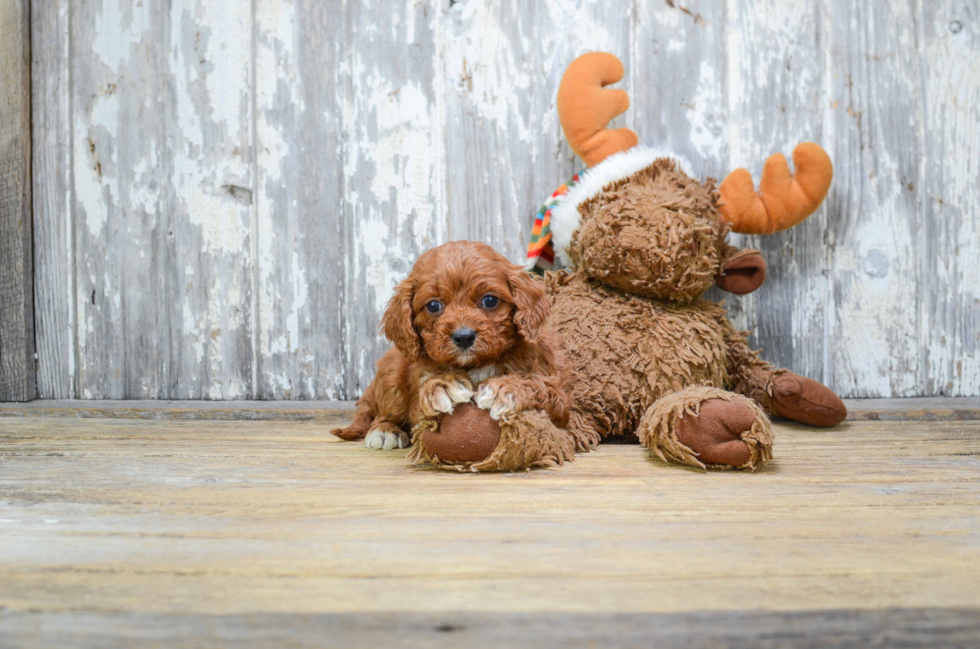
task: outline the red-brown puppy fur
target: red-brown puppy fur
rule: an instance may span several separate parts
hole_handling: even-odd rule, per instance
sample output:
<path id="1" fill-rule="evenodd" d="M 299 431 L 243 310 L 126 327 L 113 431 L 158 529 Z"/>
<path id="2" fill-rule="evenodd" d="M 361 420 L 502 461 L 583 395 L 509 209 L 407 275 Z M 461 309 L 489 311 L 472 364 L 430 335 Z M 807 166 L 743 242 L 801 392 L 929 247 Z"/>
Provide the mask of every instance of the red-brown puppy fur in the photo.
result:
<path id="1" fill-rule="evenodd" d="M 549 323 L 550 305 L 540 282 L 483 243 L 451 242 L 427 251 L 418 259 L 407 279 L 398 285 L 382 319 L 382 331 L 394 346 L 378 361 L 375 379 L 358 402 L 353 425 L 332 432 L 343 439 L 356 439 L 367 436 L 366 443 L 373 448 L 407 447 L 412 423 L 453 410 L 455 404 L 473 400 L 479 407 L 490 410 L 493 419 L 504 419 L 526 409 L 544 409 L 557 426 L 566 426 L 569 406 L 567 392 L 572 376 Z M 467 348 L 453 339 L 468 329 L 476 338 Z"/>

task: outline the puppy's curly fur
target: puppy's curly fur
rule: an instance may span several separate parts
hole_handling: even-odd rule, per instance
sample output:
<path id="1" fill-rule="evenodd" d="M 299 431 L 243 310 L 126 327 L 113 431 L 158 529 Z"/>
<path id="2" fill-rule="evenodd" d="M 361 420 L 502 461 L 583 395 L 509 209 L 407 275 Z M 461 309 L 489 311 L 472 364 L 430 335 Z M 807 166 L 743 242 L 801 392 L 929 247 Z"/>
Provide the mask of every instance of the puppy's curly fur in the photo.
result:
<path id="1" fill-rule="evenodd" d="M 481 242 L 451 242 L 429 250 L 418 259 L 407 279 L 398 285 L 382 319 L 382 331 L 394 346 L 379 360 L 375 378 L 358 402 L 354 420 L 348 428 L 331 431 L 346 440 L 364 438 L 372 448 L 395 448 L 408 446 L 410 428 L 417 422 L 451 412 L 458 403 L 473 401 L 499 421 L 529 409 L 542 409 L 558 427 L 566 426 L 569 414 L 568 388 L 574 379 L 549 323 L 550 305 L 541 282 Z M 459 344 L 453 337 L 466 329 L 476 335 L 470 345 Z"/>

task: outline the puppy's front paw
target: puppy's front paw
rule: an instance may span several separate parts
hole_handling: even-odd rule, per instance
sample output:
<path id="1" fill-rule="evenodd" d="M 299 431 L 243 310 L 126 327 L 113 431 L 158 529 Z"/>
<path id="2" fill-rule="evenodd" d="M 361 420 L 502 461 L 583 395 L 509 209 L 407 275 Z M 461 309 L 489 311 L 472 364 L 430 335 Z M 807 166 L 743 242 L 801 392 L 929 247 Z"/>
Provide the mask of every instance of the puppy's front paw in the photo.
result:
<path id="1" fill-rule="evenodd" d="M 393 431 L 378 429 L 372 429 L 367 434 L 365 438 L 365 446 L 372 449 L 381 450 L 388 450 L 406 448 L 410 445 L 410 440 L 406 433 L 399 431 Z"/>
<path id="2" fill-rule="evenodd" d="M 452 413 L 456 404 L 470 401 L 473 397 L 472 386 L 455 380 L 432 379 L 423 384 L 420 390 L 420 403 L 423 414 L 427 417 L 434 417 L 441 413 Z"/>
<path id="3" fill-rule="evenodd" d="M 511 387 L 504 383 L 491 380 L 483 384 L 478 393 L 475 402 L 478 407 L 490 411 L 491 418 L 497 421 L 508 418 L 519 410 L 517 396 Z"/>

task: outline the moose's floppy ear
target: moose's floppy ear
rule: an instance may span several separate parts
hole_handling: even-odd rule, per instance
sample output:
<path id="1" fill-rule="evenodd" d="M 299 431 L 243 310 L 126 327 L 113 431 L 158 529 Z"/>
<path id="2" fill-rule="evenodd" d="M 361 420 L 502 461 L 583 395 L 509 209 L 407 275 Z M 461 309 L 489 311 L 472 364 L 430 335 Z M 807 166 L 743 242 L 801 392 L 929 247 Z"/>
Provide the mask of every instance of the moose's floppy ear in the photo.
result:
<path id="1" fill-rule="evenodd" d="M 759 250 L 745 249 L 738 251 L 726 258 L 722 265 L 721 271 L 716 279 L 716 284 L 725 291 L 740 295 L 748 294 L 756 290 L 764 283 L 767 271 L 767 265 Z"/>
<path id="2" fill-rule="evenodd" d="M 542 283 L 525 270 L 519 268 L 509 273 L 509 282 L 513 296 L 513 302 L 515 309 L 513 320 L 521 337 L 530 345 L 537 344 L 541 328 L 551 315 L 550 303 L 544 291 Z"/>
<path id="3" fill-rule="evenodd" d="M 418 361 L 421 354 L 421 341 L 413 322 L 413 316 L 412 301 L 414 297 L 414 286 L 408 278 L 395 287 L 394 294 L 387 304 L 381 325 L 382 332 L 406 358 L 412 361 Z"/>

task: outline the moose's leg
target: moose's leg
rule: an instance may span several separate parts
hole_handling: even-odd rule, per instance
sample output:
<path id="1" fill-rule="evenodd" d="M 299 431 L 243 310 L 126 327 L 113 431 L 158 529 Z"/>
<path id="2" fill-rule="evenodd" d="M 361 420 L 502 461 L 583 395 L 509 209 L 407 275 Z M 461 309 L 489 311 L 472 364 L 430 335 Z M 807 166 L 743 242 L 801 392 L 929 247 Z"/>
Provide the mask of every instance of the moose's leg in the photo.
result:
<path id="1" fill-rule="evenodd" d="M 727 323 L 726 340 L 728 344 L 728 364 L 729 382 L 733 391 L 757 401 L 768 414 L 775 414 L 810 426 L 829 427 L 840 423 L 846 418 L 847 410 L 840 398 L 831 390 L 815 380 L 798 375 L 788 370 L 774 367 L 760 358 L 757 352 L 748 347 L 744 332 L 737 331 Z"/>
<path id="2" fill-rule="evenodd" d="M 847 410 L 841 399 L 831 390 L 815 380 L 789 372 L 773 377 L 768 388 L 772 403 L 772 411 L 782 417 L 812 426 L 829 427 L 839 424 L 846 418 Z"/>
<path id="3" fill-rule="evenodd" d="M 642 445 L 651 449 L 666 461 L 674 461 L 702 468 L 735 468 L 755 470 L 770 460 L 773 440 L 769 419 L 757 403 L 739 394 L 707 386 L 694 386 L 666 395 L 651 405 L 641 418 L 637 433 Z"/>

